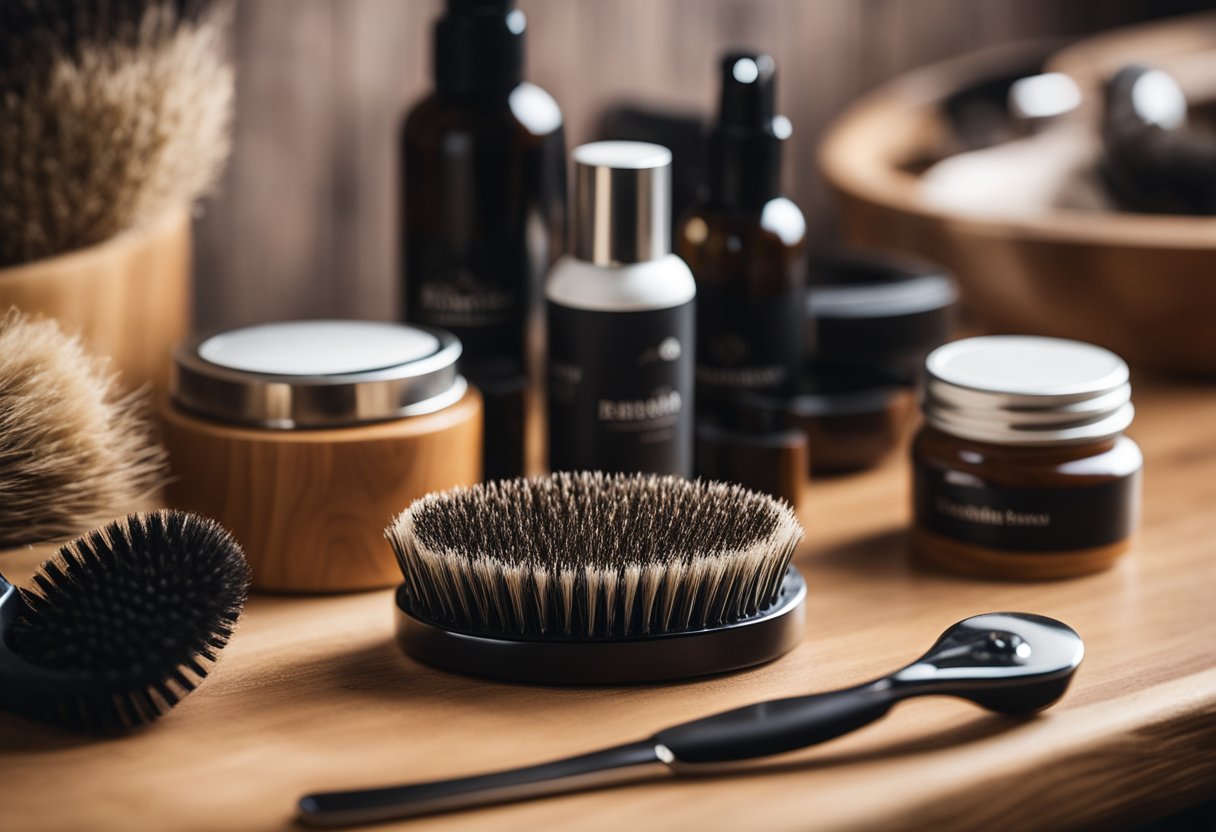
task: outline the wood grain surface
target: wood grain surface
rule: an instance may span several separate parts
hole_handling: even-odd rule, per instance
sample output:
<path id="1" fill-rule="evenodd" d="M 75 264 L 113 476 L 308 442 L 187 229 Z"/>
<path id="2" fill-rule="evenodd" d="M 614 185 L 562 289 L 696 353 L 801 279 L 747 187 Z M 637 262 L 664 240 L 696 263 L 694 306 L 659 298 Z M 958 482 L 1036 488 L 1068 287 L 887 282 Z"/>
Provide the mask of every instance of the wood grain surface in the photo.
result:
<path id="1" fill-rule="evenodd" d="M 255 597 L 212 677 L 162 722 L 130 737 L 90 741 L 0 715 L 0 802 L 4 828 L 27 830 L 280 830 L 292 828 L 294 801 L 306 791 L 444 777 L 545 760 L 647 735 L 669 724 L 749 702 L 844 686 L 893 669 L 925 649 L 946 625 L 975 613 L 1019 609 L 1055 616 L 1074 626 L 1087 641 L 1087 658 L 1062 703 L 1033 719 L 993 716 L 961 700 L 927 699 L 904 703 L 876 725 L 816 748 L 762 763 L 734 776 L 658 782 L 415 821 L 400 827 L 421 830 L 544 829 L 755 829 L 774 830 L 963 829 L 1042 830 L 1119 825 L 1172 812 L 1216 792 L 1216 619 L 1211 612 L 1216 579 L 1216 391 L 1135 379 L 1138 420 L 1132 432 L 1146 452 L 1145 523 L 1131 554 L 1110 572 L 1061 583 L 1015 584 L 966 579 L 918 570 L 907 556 L 908 470 L 902 457 L 873 472 L 814 483 L 805 502 L 806 542 L 795 560 L 809 582 L 807 637 L 791 654 L 758 670 L 692 683 L 631 688 L 553 689 L 480 682 L 428 669 L 403 657 L 393 643 L 390 592 L 311 598 Z M 0 555 L 0 568 L 20 582 L 45 552 L 29 550 Z"/>
<path id="2" fill-rule="evenodd" d="M 217 194 L 204 202 L 196 237 L 198 322 L 204 329 L 303 317 L 393 317 L 397 308 L 397 131 L 404 114 L 431 86 L 431 31 L 439 0 L 249 0 L 238 3 L 232 44 L 238 72 L 233 156 Z M 913 67 L 995 44 L 1033 37 L 1070 37 L 1147 18 L 1211 7 L 1208 0 L 650 0 L 518 0 L 528 17 L 527 78 L 551 91 L 563 109 L 569 146 L 596 138 L 597 121 L 606 107 L 625 100 L 706 113 L 715 107 L 717 58 L 728 48 L 768 50 L 777 60 L 779 104 L 796 131 L 784 152 L 784 188 L 806 211 L 814 241 L 831 235 L 834 214 L 814 156 L 823 128 L 858 95 Z"/>
<path id="3" fill-rule="evenodd" d="M 254 589 L 291 592 L 333 592 L 387 587 L 400 583 L 401 575 L 382 529 L 408 504 L 430 492 L 480 482 L 482 475 L 482 398 L 471 388 L 460 400 L 437 412 L 356 427 L 288 431 L 241 427 L 198 418 L 166 403 L 161 408 L 163 440 L 169 453 L 172 477 L 164 492 L 169 505 L 217 519 L 234 534 L 248 554 Z"/>
<path id="4" fill-rule="evenodd" d="M 88 349 L 111 360 L 111 368 L 130 390 L 149 384 L 162 392 L 168 388 L 172 351 L 189 331 L 192 317 L 191 222 L 184 208 L 165 217 L 162 221 L 87 248 L 27 264 L 0 270 L 0 315 L 12 305 L 38 315 L 57 319 L 64 331 L 79 335 Z"/>

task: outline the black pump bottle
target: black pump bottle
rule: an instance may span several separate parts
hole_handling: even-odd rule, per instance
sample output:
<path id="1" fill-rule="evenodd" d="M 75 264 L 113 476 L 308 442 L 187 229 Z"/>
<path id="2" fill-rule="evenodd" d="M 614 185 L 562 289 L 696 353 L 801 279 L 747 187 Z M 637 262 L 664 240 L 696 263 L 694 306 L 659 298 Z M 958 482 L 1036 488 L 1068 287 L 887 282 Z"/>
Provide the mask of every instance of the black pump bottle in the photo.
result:
<path id="1" fill-rule="evenodd" d="M 789 121 L 775 113 L 775 65 L 769 56 L 756 53 L 731 53 L 721 60 L 722 83 L 719 113 L 708 134 L 708 166 L 702 198 L 689 210 L 678 231 L 677 250 L 695 275 L 698 299 L 697 346 L 697 396 L 699 417 L 729 421 L 732 400 L 745 391 L 782 392 L 794 388 L 802 361 L 805 219 L 797 205 L 780 194 L 781 146 L 790 133 Z"/>
<path id="2" fill-rule="evenodd" d="M 524 469 L 525 408 L 531 339 L 539 339 L 540 286 L 545 272 L 564 249 L 566 198 L 564 131 L 561 110 L 549 93 L 523 80 L 525 19 L 512 0 L 447 0 L 434 34 L 434 91 L 408 113 L 400 138 L 402 210 L 401 214 L 403 317 L 410 322 L 448 329 L 463 342 L 462 371 L 484 393 L 486 406 L 485 478 L 518 476 Z"/>

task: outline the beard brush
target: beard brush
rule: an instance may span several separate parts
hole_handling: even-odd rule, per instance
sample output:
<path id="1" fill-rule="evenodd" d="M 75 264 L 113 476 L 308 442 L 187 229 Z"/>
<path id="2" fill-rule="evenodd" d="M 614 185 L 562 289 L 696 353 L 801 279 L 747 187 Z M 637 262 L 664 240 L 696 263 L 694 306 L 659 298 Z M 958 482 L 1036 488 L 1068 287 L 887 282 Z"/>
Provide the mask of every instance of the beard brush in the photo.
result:
<path id="1" fill-rule="evenodd" d="M 303 824 L 320 827 L 371 823 L 634 782 L 658 776 L 729 772 L 731 765 L 801 749 L 847 734 L 884 716 L 898 702 L 922 695 L 960 696 L 999 714 L 1026 715 L 1050 706 L 1063 696 L 1084 656 L 1084 645 L 1076 631 L 1054 619 L 1023 613 L 992 613 L 970 617 L 947 629 L 925 655 L 896 672 L 851 688 L 756 703 L 660 730 L 646 739 L 548 763 L 464 778 L 354 791 L 309 794 L 298 801 L 298 817 Z"/>
<path id="2" fill-rule="evenodd" d="M 231 3 L 206 0 L 5 0 L 0 5 L 0 267 L 25 263 L 100 243 L 194 200 L 214 184 L 229 152 L 234 76 L 225 41 Z"/>
<path id="3" fill-rule="evenodd" d="M 583 472 L 492 482 L 430 495 L 414 503 L 385 530 L 405 578 L 397 593 L 397 638 L 408 655 L 442 669 L 497 679 L 554 684 L 607 684 L 648 682 L 732 671 L 768 661 L 793 648 L 802 636 L 805 583 L 789 561 L 804 532 L 792 510 L 779 500 L 732 485 L 649 475 L 611 475 Z"/>
<path id="4" fill-rule="evenodd" d="M 34 576 L 35 590 L 19 590 L 0 576 L 0 705 L 12 713 L 73 730 L 112 734 L 154 721 L 174 706 L 203 680 L 231 635 L 247 594 L 248 568 L 239 545 L 218 524 L 184 512 L 162 511 L 133 515 L 100 528 L 62 547 Z"/>
<path id="5" fill-rule="evenodd" d="M 70 537 L 130 511 L 162 486 L 166 475 L 166 453 L 153 439 L 140 411 L 143 404 L 140 393 L 120 394 L 116 377 L 107 373 L 105 361 L 88 355 L 77 338 L 65 336 L 53 321 L 28 317 L 14 309 L 0 316 L 0 549 Z"/>

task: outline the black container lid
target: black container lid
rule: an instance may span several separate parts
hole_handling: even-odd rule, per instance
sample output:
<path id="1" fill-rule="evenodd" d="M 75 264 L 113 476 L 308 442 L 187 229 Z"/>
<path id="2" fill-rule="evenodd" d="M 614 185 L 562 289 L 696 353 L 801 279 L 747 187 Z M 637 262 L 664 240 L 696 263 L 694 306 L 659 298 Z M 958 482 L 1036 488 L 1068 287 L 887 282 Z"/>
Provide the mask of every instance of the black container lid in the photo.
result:
<path id="1" fill-rule="evenodd" d="M 447 0 L 444 14 L 439 18 L 435 27 L 434 52 L 434 67 L 436 86 L 441 93 L 456 94 L 484 93 L 512 89 L 522 81 L 526 19 L 522 11 L 514 8 L 514 0 Z"/>
<path id="2" fill-rule="evenodd" d="M 897 370 L 878 365 L 859 363 L 837 364 L 807 361 L 797 380 L 794 391 L 789 393 L 771 393 L 749 392 L 740 395 L 737 404 L 740 423 L 746 429 L 772 430 L 775 425 L 789 424 L 788 416 L 797 418 L 824 417 L 852 417 L 884 412 L 893 398 L 914 389 L 912 381 Z"/>
<path id="3" fill-rule="evenodd" d="M 718 117 L 708 135 L 708 196 L 712 204 L 734 208 L 757 207 L 780 193 L 780 145 L 790 132 L 788 119 L 775 114 L 775 63 L 771 57 L 761 53 L 739 52 L 726 54 L 721 61 L 722 87 Z"/>
<path id="4" fill-rule="evenodd" d="M 939 266 L 917 259 L 860 249 L 837 249 L 811 253 L 806 305 L 808 320 L 808 354 L 821 361 L 873 363 L 919 369 L 925 354 L 951 337 L 957 312 L 958 290 L 953 276 Z"/>

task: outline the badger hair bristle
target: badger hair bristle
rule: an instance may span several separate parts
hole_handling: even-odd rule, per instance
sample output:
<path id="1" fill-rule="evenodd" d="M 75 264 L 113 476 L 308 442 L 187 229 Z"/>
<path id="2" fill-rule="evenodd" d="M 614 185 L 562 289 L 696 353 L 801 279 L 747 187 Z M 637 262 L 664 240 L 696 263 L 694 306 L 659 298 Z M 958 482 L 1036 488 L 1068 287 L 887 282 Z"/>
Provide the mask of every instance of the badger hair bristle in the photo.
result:
<path id="1" fill-rule="evenodd" d="M 11 710 L 64 727 L 106 733 L 132 728 L 162 716 L 203 680 L 230 637 L 246 598 L 250 572 L 239 544 L 216 522 L 184 512 L 163 510 L 129 516 L 101 527 L 63 546 L 34 576 L 34 590 L 22 590 L 23 608 L 13 622 L 7 641 L 12 650 L 31 665 L 71 675 L 72 684 L 34 696 L 14 685 L 0 693 L 0 699 Z"/>
<path id="2" fill-rule="evenodd" d="M 0 548 L 67 538 L 131 511 L 163 484 L 166 474 L 166 453 L 151 437 L 149 426 L 142 417 L 142 395 L 120 393 L 116 378 L 107 371 L 105 360 L 89 355 L 77 338 L 65 336 L 54 321 L 29 317 L 14 309 L 0 316 Z"/>
<path id="3" fill-rule="evenodd" d="M 130 229 L 150 223 L 196 199 L 214 184 L 229 153 L 234 77 L 226 40 L 232 4 L 226 0 L 5 0 L 0 3 L 0 267 L 33 261 L 102 242 Z"/>
<path id="4" fill-rule="evenodd" d="M 413 611 L 441 625 L 470 631 L 583 638 L 630 637 L 701 629 L 739 621 L 763 610 L 777 600 L 785 573 L 803 531 L 793 511 L 781 501 L 734 485 L 661 476 L 581 472 L 492 482 L 425 496 L 395 518 L 385 531 L 399 562 Z"/>

